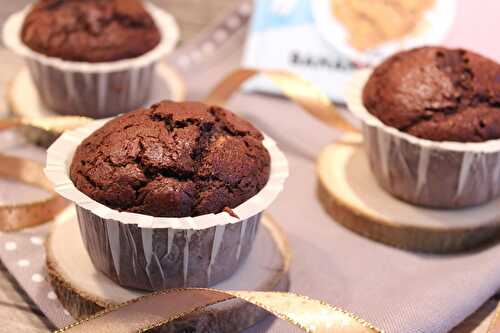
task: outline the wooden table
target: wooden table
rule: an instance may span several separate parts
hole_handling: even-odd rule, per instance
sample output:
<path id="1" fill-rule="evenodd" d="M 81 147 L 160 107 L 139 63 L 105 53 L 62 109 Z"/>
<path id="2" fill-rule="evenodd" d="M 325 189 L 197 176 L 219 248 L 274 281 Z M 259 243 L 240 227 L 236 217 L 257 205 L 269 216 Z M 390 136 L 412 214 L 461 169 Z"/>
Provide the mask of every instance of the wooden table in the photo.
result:
<path id="1" fill-rule="evenodd" d="M 54 329 L 36 306 L 32 303 L 5 268 L 0 261 L 0 324 L 0 333 L 23 332 L 46 333 Z M 168 9 L 177 19 L 181 28 L 181 42 L 191 39 L 209 23 L 234 4 L 235 0 L 152 0 L 156 3 Z M 453 333 L 486 333 L 492 312 L 500 300 L 496 298 L 489 301 L 474 314 L 453 330 Z M 11 77 L 20 61 L 8 53 L 2 46 L 0 52 L 2 68 L 2 75 L 0 79 L 0 89 L 3 93 L 6 82 Z M 9 14 L 32 1 L 28 0 L 4 1 L 0 9 L 0 23 L 2 23 Z M 5 113 L 7 109 L 3 100 L 0 104 L 0 114 Z"/>

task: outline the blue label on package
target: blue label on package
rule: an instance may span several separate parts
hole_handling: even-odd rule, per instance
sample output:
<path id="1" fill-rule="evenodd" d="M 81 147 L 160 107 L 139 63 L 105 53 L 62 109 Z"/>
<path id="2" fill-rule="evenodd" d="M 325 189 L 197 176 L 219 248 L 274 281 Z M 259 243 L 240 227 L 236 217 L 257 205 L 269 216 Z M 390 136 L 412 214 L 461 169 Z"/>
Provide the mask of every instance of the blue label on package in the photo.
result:
<path id="1" fill-rule="evenodd" d="M 247 37 L 242 65 L 246 67 L 269 69 L 282 69 L 290 71 L 312 82 L 330 96 L 334 101 L 343 102 L 343 94 L 347 83 L 355 70 L 368 66 L 372 66 L 398 50 L 428 43 L 437 43 L 443 38 L 453 19 L 453 0 L 425 0 L 417 9 L 414 5 L 405 12 L 405 4 L 408 0 L 390 0 L 391 7 L 383 0 L 370 0 L 370 3 L 380 3 L 379 6 L 362 6 L 367 0 L 255 0 L 250 30 Z M 279 93 L 272 83 L 262 78 L 256 78 L 246 85 L 246 89 L 275 93 Z M 392 15 L 408 20 L 400 24 L 401 20 L 387 20 Z M 364 27 L 361 33 L 357 27 Z"/>

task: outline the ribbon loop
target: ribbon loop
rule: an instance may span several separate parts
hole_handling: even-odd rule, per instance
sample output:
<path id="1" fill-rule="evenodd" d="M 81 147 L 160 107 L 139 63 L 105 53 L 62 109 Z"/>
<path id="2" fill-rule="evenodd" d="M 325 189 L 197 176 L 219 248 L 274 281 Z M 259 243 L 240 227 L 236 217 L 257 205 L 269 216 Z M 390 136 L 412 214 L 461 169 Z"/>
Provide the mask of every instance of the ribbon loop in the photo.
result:
<path id="1" fill-rule="evenodd" d="M 39 163 L 26 159 L 0 154 L 0 177 L 3 177 L 23 182 L 40 188 L 45 190 L 50 193 L 47 198 L 27 203 L 0 205 L 0 231 L 8 232 L 15 231 L 45 223 L 51 220 L 68 205 L 68 202 L 54 192 L 50 183 L 46 178 L 43 172 L 43 166 Z M 23 118 L 9 118 L 0 121 L 0 129 L 5 129 L 17 127 L 24 124 Z"/>
<path id="2" fill-rule="evenodd" d="M 173 289 L 142 297 L 103 311 L 60 330 L 55 333 L 88 333 L 92 332 L 107 333 L 132 333 L 143 332 L 166 325 L 206 307 L 236 298 L 253 304 L 302 329 L 307 332 L 322 333 L 334 332 L 339 333 L 371 333 L 382 332 L 372 325 L 354 315 L 331 306 L 326 303 L 291 293 L 239 291 L 223 291 L 212 289 L 188 288 L 184 289 Z"/>
<path id="3" fill-rule="evenodd" d="M 360 131 L 342 117 L 328 97 L 311 83 L 289 72 L 277 70 L 263 70 L 243 68 L 234 71 L 224 78 L 212 91 L 205 99 L 205 103 L 224 106 L 230 98 L 241 86 L 245 82 L 256 75 L 261 74 L 270 79 L 283 93 L 287 97 L 302 107 L 305 111 L 330 126 L 343 131 L 352 132 L 358 132 Z"/>
<path id="4" fill-rule="evenodd" d="M 10 156 L 0 154 L 0 176 L 11 179 L 18 180 L 43 189 L 49 192 L 49 196 L 44 199 L 27 203 L 0 205 L 0 231 L 15 231 L 34 226 L 50 221 L 63 209 L 68 205 L 68 202 L 54 192 L 50 184 L 43 174 L 43 166 L 37 162 Z"/>

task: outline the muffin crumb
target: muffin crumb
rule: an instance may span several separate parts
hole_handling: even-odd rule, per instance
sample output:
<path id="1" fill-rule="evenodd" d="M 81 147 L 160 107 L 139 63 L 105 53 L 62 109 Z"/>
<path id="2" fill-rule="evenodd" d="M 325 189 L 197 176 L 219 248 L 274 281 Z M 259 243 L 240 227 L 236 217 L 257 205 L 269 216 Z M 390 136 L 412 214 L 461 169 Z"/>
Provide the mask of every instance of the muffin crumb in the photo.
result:
<path id="1" fill-rule="evenodd" d="M 225 212 L 232 217 L 237 218 L 235 219 L 239 219 L 239 217 L 231 208 L 227 207 L 225 207 L 223 211 Z"/>

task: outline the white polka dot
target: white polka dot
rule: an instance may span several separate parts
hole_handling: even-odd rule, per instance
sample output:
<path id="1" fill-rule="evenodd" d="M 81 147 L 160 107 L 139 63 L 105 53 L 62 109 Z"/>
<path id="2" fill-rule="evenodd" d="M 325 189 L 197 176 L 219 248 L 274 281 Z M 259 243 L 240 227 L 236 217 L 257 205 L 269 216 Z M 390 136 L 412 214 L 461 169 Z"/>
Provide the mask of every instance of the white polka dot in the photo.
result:
<path id="1" fill-rule="evenodd" d="M 34 274 L 32 277 L 32 281 L 38 283 L 42 282 L 44 279 L 42 275 L 38 274 Z"/>
<path id="2" fill-rule="evenodd" d="M 202 59 L 202 55 L 199 51 L 195 50 L 191 53 L 191 60 L 196 63 L 199 63 L 201 60 Z"/>
<path id="3" fill-rule="evenodd" d="M 47 298 L 50 300 L 56 300 L 57 298 L 57 294 L 56 296 L 55 292 L 51 291 L 47 294 Z"/>
<path id="4" fill-rule="evenodd" d="M 224 41 L 228 38 L 228 32 L 226 30 L 220 29 L 214 33 L 214 37 L 216 41 L 220 43 Z"/>
<path id="5" fill-rule="evenodd" d="M 189 57 L 185 56 L 183 56 L 178 59 L 178 65 L 183 68 L 185 68 L 189 66 L 190 65 L 190 61 Z"/>
<path id="6" fill-rule="evenodd" d="M 241 24 L 241 19 L 237 16 L 230 16 L 226 23 L 229 28 L 234 29 L 240 26 Z"/>
<path id="7" fill-rule="evenodd" d="M 207 55 L 213 53 L 215 51 L 215 47 L 213 43 L 207 42 L 202 45 L 202 52 Z"/>
<path id="8" fill-rule="evenodd" d="M 239 12 L 242 16 L 246 16 L 250 15 L 250 14 L 252 10 L 252 6 L 248 3 L 245 2 L 240 6 L 238 10 Z"/>
<path id="9" fill-rule="evenodd" d="M 5 245 L 5 249 L 8 251 L 13 251 L 17 249 L 17 244 L 14 242 L 7 242 Z"/>
<path id="10" fill-rule="evenodd" d="M 31 243 L 35 245 L 42 245 L 43 243 L 43 239 L 39 237 L 35 236 L 32 236 L 30 239 Z"/>
<path id="11" fill-rule="evenodd" d="M 17 263 L 18 266 L 21 267 L 28 267 L 30 265 L 30 261 L 25 259 L 21 259 L 23 260 L 19 260 Z"/>

